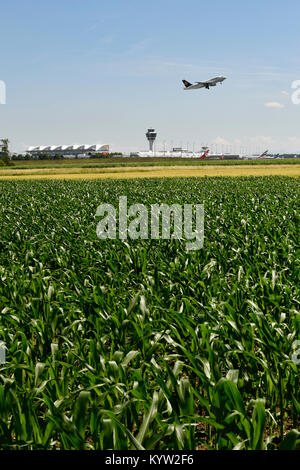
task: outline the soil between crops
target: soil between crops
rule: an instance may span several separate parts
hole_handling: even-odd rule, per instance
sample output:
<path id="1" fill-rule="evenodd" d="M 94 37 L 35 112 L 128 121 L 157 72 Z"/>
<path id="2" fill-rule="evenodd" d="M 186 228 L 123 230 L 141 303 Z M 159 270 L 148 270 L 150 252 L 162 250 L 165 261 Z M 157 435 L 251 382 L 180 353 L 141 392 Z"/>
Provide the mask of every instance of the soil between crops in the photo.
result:
<path id="1" fill-rule="evenodd" d="M 300 165 L 281 165 L 248 165 L 246 166 L 234 165 L 226 167 L 217 165 L 203 166 L 173 166 L 125 167 L 103 168 L 72 168 L 68 169 L 64 168 L 25 169 L 10 169 L 0 170 L 0 180 L 34 180 L 39 179 L 54 180 L 69 179 L 67 180 L 86 179 L 105 179 L 110 178 L 115 179 L 132 178 L 155 177 L 189 177 L 194 176 L 198 177 L 215 176 L 227 176 L 231 177 L 248 176 L 265 176 L 274 175 L 296 177 L 300 177 Z"/>

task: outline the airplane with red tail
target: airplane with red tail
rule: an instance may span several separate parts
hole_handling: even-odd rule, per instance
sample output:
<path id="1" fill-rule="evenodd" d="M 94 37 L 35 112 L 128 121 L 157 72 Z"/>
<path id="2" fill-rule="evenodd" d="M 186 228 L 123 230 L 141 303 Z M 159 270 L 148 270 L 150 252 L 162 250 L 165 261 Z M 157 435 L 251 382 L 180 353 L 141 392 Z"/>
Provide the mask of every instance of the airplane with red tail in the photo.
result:
<path id="1" fill-rule="evenodd" d="M 259 155 L 258 156 L 256 155 L 247 155 L 243 157 L 244 159 L 251 160 L 255 160 L 263 158 L 268 158 L 266 159 L 272 158 L 274 157 L 267 157 L 268 151 L 267 149 L 266 151 L 265 151 Z"/>
<path id="2" fill-rule="evenodd" d="M 208 149 L 198 158 L 201 159 L 205 159 L 207 156 L 210 150 Z"/>
<path id="3" fill-rule="evenodd" d="M 262 158 L 266 156 L 268 152 L 268 150 L 266 150 L 266 151 L 262 153 L 262 154 L 257 157 L 257 159 L 258 159 Z"/>

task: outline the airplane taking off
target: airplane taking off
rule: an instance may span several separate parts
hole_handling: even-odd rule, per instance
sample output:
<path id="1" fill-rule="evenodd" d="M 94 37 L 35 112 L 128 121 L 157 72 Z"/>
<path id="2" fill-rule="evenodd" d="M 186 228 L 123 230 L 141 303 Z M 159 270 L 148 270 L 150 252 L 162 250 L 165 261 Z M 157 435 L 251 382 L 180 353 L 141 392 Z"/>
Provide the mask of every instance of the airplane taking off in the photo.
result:
<path id="1" fill-rule="evenodd" d="M 182 80 L 185 86 L 184 90 L 191 90 L 195 89 L 204 88 L 208 89 L 213 86 L 216 86 L 217 83 L 222 83 L 226 78 L 227 77 L 219 76 L 221 77 L 216 77 L 211 79 L 207 81 L 199 82 L 195 82 L 195 84 L 192 84 L 190 83 L 186 80 Z"/>

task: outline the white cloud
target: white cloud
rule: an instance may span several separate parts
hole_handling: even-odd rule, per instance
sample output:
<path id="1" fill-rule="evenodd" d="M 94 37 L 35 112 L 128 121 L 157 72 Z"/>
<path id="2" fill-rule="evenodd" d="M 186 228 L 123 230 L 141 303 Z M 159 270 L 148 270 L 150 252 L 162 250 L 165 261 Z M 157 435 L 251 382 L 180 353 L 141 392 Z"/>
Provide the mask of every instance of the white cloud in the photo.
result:
<path id="1" fill-rule="evenodd" d="M 289 93 L 287 91 L 283 90 L 282 92 L 281 90 L 281 94 L 287 96 L 289 96 Z"/>
<path id="2" fill-rule="evenodd" d="M 276 145 L 277 143 L 277 141 L 271 136 L 266 136 L 260 135 L 262 136 L 256 136 L 248 138 L 248 141 L 251 143 L 259 145 Z"/>
<path id="3" fill-rule="evenodd" d="M 219 136 L 214 139 L 213 143 L 219 145 L 231 145 L 231 143 L 227 140 Z"/>
<path id="4" fill-rule="evenodd" d="M 273 108 L 282 108 L 285 106 L 281 103 L 277 102 L 267 102 L 263 105 L 266 107 Z"/>

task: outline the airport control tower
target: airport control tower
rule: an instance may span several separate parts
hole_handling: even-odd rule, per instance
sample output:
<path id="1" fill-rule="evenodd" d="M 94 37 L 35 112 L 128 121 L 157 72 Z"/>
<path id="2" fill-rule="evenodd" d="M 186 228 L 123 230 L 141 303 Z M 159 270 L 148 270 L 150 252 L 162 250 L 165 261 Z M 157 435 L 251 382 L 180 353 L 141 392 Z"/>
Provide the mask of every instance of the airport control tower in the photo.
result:
<path id="1" fill-rule="evenodd" d="M 153 149 L 153 145 L 156 138 L 157 134 L 153 128 L 149 128 L 147 131 L 146 136 L 149 142 L 149 149 L 152 153 Z"/>

